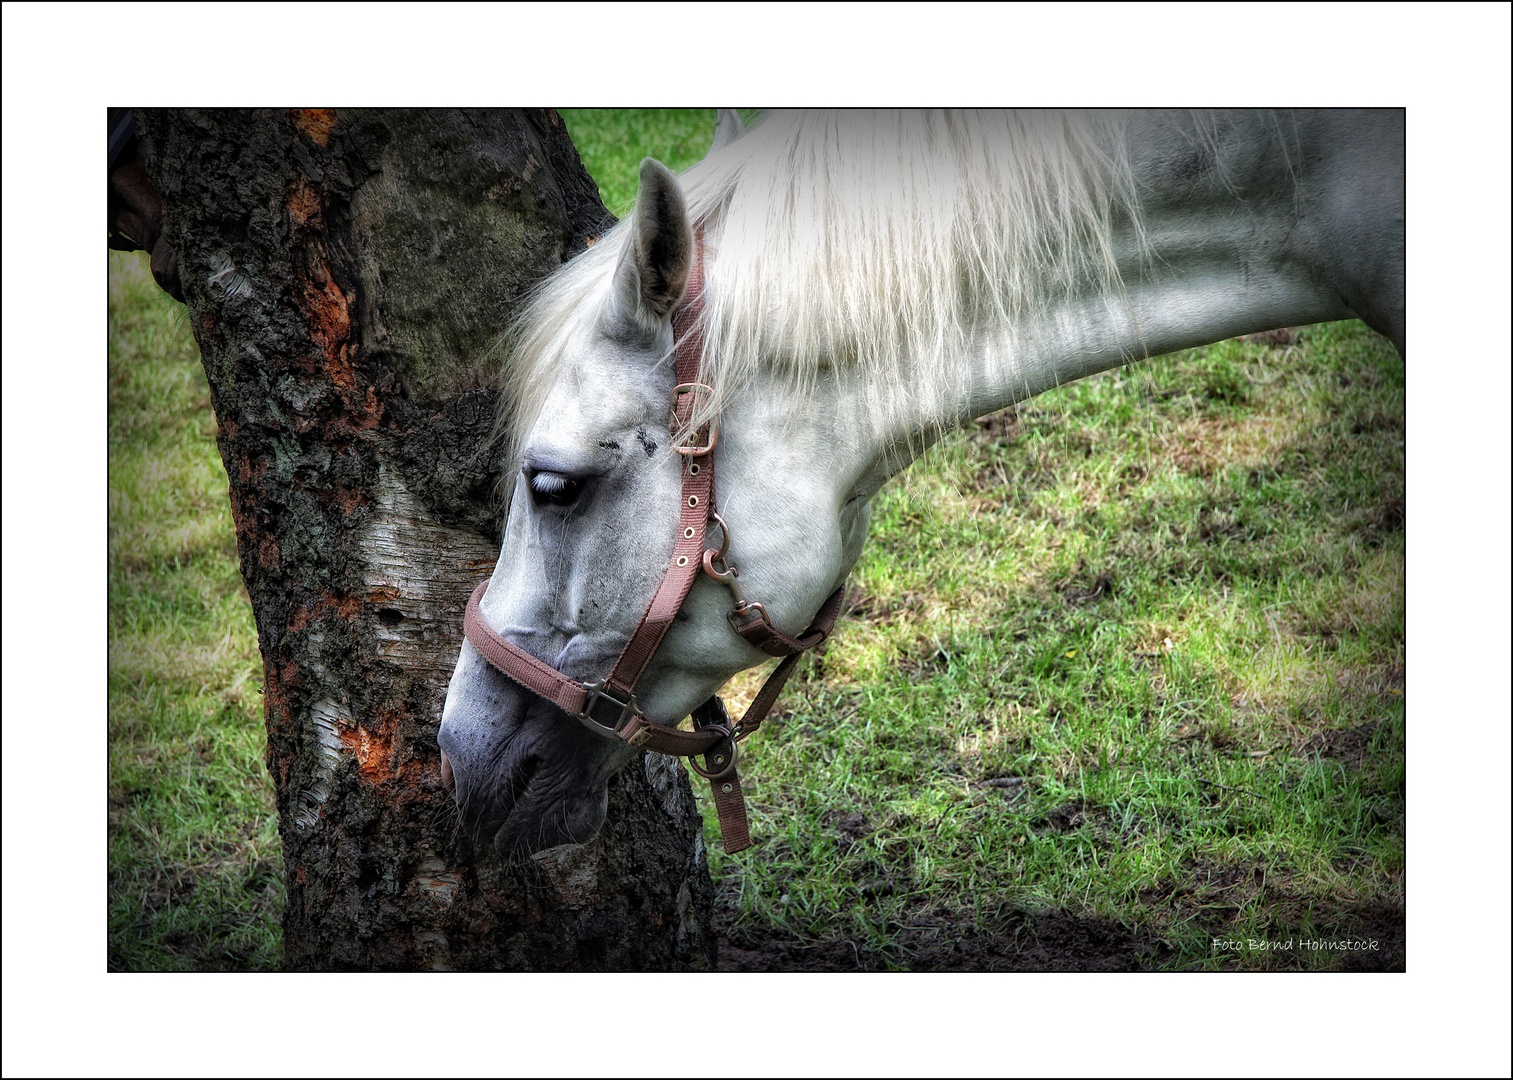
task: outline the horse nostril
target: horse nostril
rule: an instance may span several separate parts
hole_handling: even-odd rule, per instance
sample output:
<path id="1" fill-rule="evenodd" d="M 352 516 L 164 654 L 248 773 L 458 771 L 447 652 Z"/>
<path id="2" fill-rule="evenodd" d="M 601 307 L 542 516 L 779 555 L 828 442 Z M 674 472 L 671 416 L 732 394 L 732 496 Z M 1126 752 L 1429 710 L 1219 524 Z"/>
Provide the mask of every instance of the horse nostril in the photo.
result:
<path id="1" fill-rule="evenodd" d="M 441 777 L 442 781 L 448 790 L 455 793 L 455 783 L 451 765 L 445 750 L 441 750 Z"/>

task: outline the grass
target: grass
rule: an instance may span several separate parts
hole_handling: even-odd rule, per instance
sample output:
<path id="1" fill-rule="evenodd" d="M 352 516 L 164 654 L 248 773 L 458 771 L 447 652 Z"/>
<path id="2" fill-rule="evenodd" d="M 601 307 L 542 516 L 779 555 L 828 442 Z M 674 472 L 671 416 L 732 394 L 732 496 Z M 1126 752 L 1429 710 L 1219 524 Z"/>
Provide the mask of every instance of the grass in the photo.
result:
<path id="1" fill-rule="evenodd" d="M 182 306 L 160 292 L 147 271 L 145 254 L 110 254 L 109 419 L 109 774 L 108 967 L 112 970 L 238 970 L 274 968 L 279 963 L 283 884 L 272 785 L 263 763 L 261 668 L 251 610 L 240 580 L 224 470 L 218 455 L 207 384 Z"/>
<path id="2" fill-rule="evenodd" d="M 633 210 L 640 162 L 644 156 L 653 156 L 676 173 L 701 161 L 711 146 L 717 113 L 715 109 L 663 109 L 645 110 L 565 109 L 560 112 L 589 173 L 597 180 L 604 205 L 618 218 L 623 218 Z M 740 109 L 741 118 L 748 124 L 754 120 L 758 110 Z"/>
<path id="3" fill-rule="evenodd" d="M 1288 346 L 1232 341 L 1106 374 L 1042 396 L 946 439 L 876 498 L 871 540 L 852 577 L 858 600 L 822 657 L 805 661 L 765 730 L 742 746 L 757 848 L 731 858 L 719 855 L 712 813 L 706 817 L 724 922 L 737 941 L 782 935 L 805 944 L 848 943 L 888 967 L 929 966 L 959 940 L 1012 935 L 1037 918 L 1110 928 L 1139 942 L 1145 966 L 1196 969 L 1331 968 L 1348 963 L 1338 952 L 1250 949 L 1249 941 L 1358 937 L 1402 911 L 1404 889 L 1403 367 L 1389 346 L 1357 323 L 1308 327 Z M 207 393 L 180 307 L 158 294 L 136 257 L 111 256 L 111 967 L 141 969 L 276 966 L 281 885 L 271 789 L 263 765 L 256 637 L 239 578 Z M 643 153 L 681 169 L 707 149 L 714 112 L 615 115 L 568 109 L 563 115 L 611 210 L 627 212 Z M 759 671 L 736 680 L 729 695 L 742 705 L 760 683 Z"/>
<path id="4" fill-rule="evenodd" d="M 714 861 L 735 926 L 775 928 L 812 944 L 846 937 L 894 967 L 951 938 L 991 936 L 1045 914 L 1117 925 L 1147 944 L 1145 963 L 1184 968 L 1338 967 L 1338 953 L 1216 950 L 1213 941 L 1337 939 L 1401 917 L 1404 883 L 1403 367 L 1389 345 L 1357 323 L 1309 327 L 1286 349 L 1235 340 L 1099 376 L 1040 397 L 946 439 L 876 499 L 871 540 L 852 576 L 860 598 L 821 659 L 790 686 L 780 724 L 745 744 L 759 849 Z M 758 678 L 746 675 L 736 696 L 753 694 Z"/>

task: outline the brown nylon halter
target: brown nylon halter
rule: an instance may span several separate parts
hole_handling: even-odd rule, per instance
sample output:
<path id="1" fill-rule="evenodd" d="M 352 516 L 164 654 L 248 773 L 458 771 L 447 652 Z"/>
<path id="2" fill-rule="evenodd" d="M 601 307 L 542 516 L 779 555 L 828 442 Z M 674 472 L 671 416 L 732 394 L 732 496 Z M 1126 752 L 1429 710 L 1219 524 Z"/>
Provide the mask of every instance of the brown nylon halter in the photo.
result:
<path id="1" fill-rule="evenodd" d="M 602 735 L 665 754 L 704 759 L 703 768 L 691 761 L 689 766 L 711 781 L 725 851 L 731 853 L 750 847 L 748 820 L 736 766 L 737 744 L 762 724 L 802 653 L 821 644 L 829 635 L 840 610 L 843 587 L 828 596 L 810 626 L 795 639 L 772 624 L 762 604 L 745 600 L 737 580 L 739 570 L 724 559 L 730 542 L 729 530 L 715 509 L 713 451 L 718 440 L 718 424 L 702 426 L 679 443 L 700 394 L 714 394 L 711 387 L 698 381 L 703 342 L 699 317 L 703 304 L 702 236 L 697 236 L 684 302 L 673 313 L 677 386 L 673 390 L 671 425 L 675 450 L 681 457 L 681 503 L 677 537 L 668 570 L 610 673 L 598 682 L 584 683 L 572 679 L 498 635 L 483 618 L 479 605 L 489 583 L 480 582 L 469 600 L 464 619 L 465 636 L 493 667 L 526 689 L 546 699 Z M 701 572 L 729 587 L 736 606 L 727 616 L 735 632 L 761 651 L 784 658 L 764 684 L 741 721 L 732 723 L 720 698 L 711 697 L 693 712 L 693 732 L 650 721 L 642 712 L 633 691 Z M 705 545 L 709 522 L 720 525 L 722 544 L 717 551 Z"/>

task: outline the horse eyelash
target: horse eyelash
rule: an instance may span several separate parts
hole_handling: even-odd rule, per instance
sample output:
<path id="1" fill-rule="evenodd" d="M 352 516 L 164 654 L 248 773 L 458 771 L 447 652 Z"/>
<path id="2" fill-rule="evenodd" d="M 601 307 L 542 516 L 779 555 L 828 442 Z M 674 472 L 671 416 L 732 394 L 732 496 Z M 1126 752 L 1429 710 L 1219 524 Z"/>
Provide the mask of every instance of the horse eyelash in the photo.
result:
<path id="1" fill-rule="evenodd" d="M 569 479 L 559 474 L 548 472 L 538 472 L 530 477 L 529 483 L 533 490 L 544 495 L 560 494 L 569 486 Z"/>

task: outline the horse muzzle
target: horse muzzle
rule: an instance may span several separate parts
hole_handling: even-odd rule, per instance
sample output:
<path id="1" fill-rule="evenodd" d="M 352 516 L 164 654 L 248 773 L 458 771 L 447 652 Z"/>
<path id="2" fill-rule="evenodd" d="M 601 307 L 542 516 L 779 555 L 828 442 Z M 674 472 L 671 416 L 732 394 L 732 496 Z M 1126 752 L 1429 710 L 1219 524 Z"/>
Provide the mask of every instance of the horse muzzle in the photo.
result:
<path id="1" fill-rule="evenodd" d="M 559 708 L 509 683 L 486 664 L 468 665 L 456 676 L 473 682 L 468 693 L 451 695 L 437 738 L 442 752 L 441 779 L 452 793 L 465 829 L 477 843 L 490 842 L 507 861 L 563 844 L 587 842 L 597 834 L 606 813 L 608 780 L 635 754 L 632 748 L 600 737 L 571 721 Z"/>

